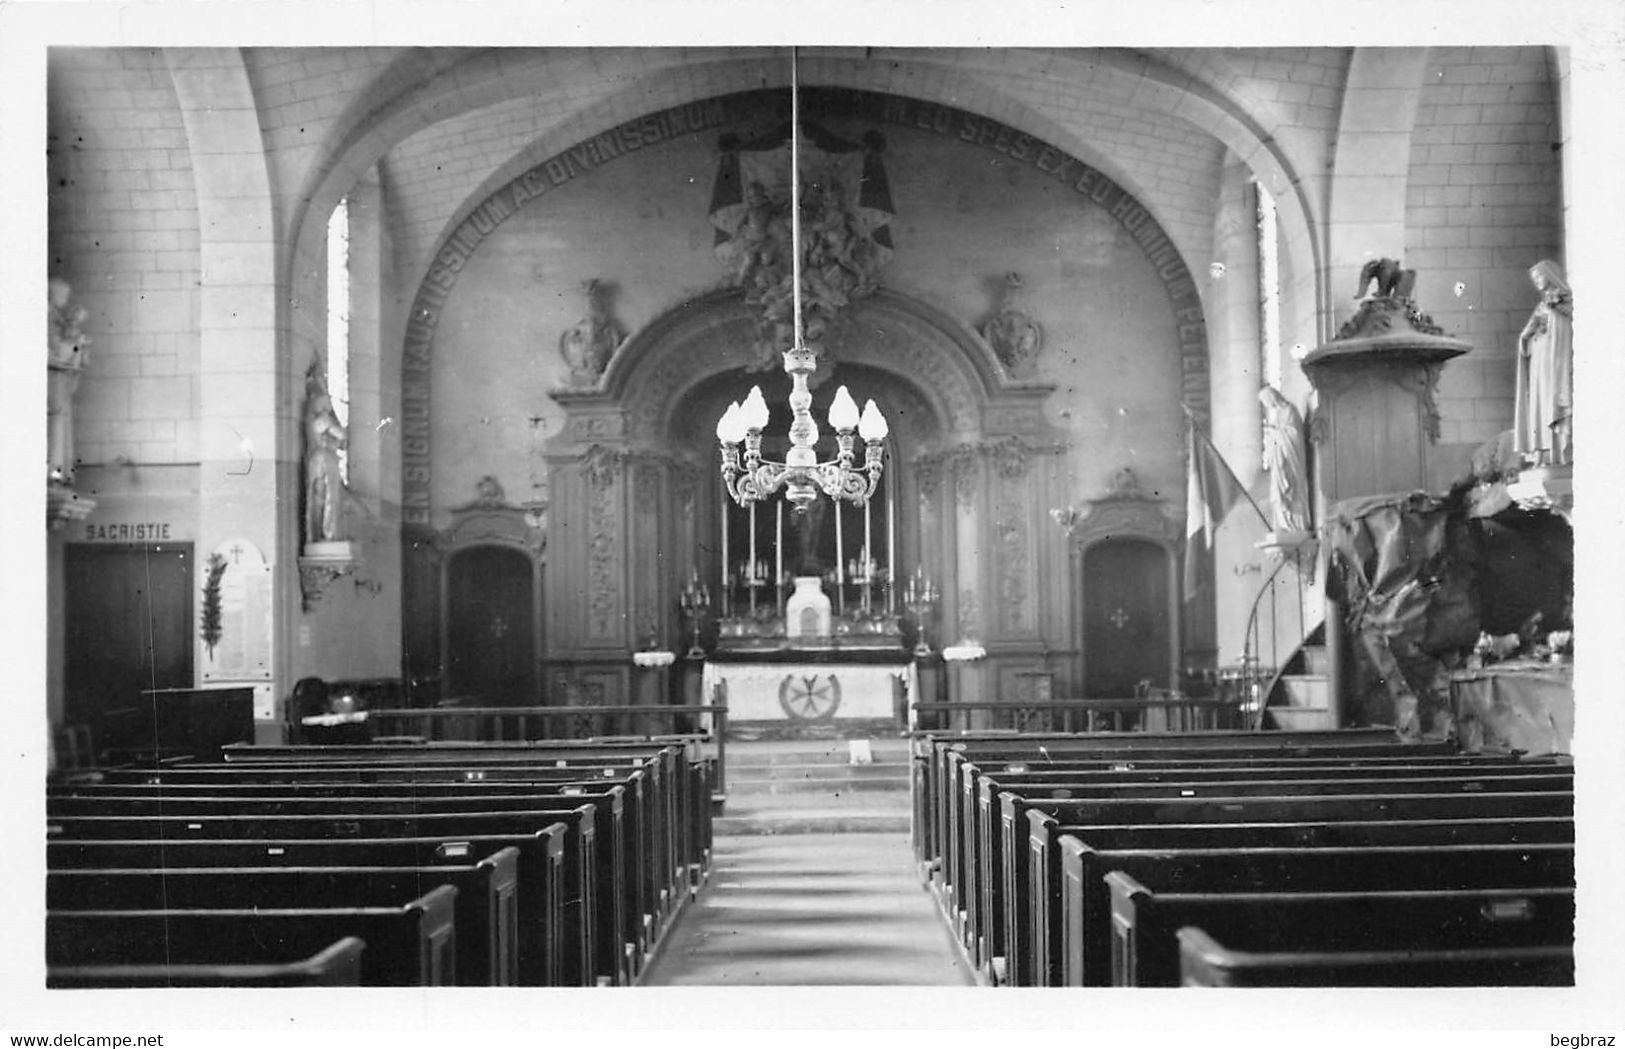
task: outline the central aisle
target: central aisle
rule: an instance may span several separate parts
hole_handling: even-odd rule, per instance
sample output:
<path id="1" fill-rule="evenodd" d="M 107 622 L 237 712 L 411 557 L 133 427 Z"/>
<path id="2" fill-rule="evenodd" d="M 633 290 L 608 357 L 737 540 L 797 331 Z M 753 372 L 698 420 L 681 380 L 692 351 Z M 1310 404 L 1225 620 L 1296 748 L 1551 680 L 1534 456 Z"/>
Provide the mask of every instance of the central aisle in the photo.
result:
<path id="1" fill-rule="evenodd" d="M 647 970 L 642 986 L 711 985 L 972 985 L 971 975 L 958 960 L 949 934 L 931 898 L 918 879 L 906 832 L 717 837 L 710 882 L 678 922 L 660 958 Z"/>

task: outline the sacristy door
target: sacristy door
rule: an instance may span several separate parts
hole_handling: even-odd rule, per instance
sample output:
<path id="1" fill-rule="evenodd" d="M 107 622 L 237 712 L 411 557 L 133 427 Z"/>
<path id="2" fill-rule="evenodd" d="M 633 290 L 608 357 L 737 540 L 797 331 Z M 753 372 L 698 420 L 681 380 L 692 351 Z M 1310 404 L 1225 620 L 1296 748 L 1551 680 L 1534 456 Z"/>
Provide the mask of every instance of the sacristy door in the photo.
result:
<path id="1" fill-rule="evenodd" d="M 1164 548 L 1153 542 L 1125 538 L 1102 540 L 1086 550 L 1082 568 L 1085 692 L 1088 697 L 1121 698 L 1133 696 L 1137 683 L 1148 678 L 1155 687 L 1170 687 L 1170 630 L 1168 554 Z"/>
<path id="2" fill-rule="evenodd" d="M 64 716 L 67 724 L 84 723 L 99 731 L 105 711 L 136 707 L 143 689 L 193 688 L 193 549 L 191 543 L 175 543 L 109 546 L 71 543 L 64 547 L 64 607 L 65 619 Z"/>
<path id="3" fill-rule="evenodd" d="M 536 626 L 534 611 L 534 565 L 530 555 L 512 548 L 485 544 L 452 553 L 447 564 L 447 695 L 477 697 L 491 705 L 531 705 L 539 702 L 535 676 Z"/>

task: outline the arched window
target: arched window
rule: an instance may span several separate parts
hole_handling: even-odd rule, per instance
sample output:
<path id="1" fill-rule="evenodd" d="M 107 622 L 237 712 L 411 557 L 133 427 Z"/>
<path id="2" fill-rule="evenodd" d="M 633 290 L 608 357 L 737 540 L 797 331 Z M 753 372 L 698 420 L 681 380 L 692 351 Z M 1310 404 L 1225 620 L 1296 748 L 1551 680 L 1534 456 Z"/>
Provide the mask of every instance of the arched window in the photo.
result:
<path id="1" fill-rule="evenodd" d="M 1280 350 L 1280 285 L 1277 218 L 1276 206 L 1268 191 L 1260 184 L 1255 183 L 1256 197 L 1256 222 L 1258 249 L 1260 372 L 1264 383 L 1279 390 L 1282 383 L 1282 366 Z"/>
<path id="2" fill-rule="evenodd" d="M 327 329 L 326 380 L 327 388 L 340 423 L 348 429 L 350 414 L 350 240 L 349 198 L 340 199 L 330 218 L 327 233 Z M 347 485 L 350 479 L 348 448 L 339 451 L 340 475 Z"/>

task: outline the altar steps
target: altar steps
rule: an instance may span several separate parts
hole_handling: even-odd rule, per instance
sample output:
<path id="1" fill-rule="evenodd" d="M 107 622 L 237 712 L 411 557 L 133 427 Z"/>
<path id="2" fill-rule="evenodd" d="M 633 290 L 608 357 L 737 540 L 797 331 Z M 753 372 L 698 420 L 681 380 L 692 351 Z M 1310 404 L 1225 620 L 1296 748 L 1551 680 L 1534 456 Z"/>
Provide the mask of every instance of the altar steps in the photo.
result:
<path id="1" fill-rule="evenodd" d="M 860 753 L 866 744 L 872 763 L 851 764 L 853 740 L 730 743 L 727 749 L 729 798 L 714 823 L 715 835 L 769 835 L 826 833 L 907 833 L 910 823 L 908 743 L 903 739 L 856 740 Z"/>

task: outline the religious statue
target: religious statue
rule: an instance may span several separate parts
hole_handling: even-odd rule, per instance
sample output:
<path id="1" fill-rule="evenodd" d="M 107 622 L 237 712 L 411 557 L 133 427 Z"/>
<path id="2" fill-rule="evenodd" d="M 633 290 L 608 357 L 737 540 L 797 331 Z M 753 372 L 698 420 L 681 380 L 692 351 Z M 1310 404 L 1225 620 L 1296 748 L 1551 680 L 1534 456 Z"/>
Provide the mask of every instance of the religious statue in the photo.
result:
<path id="1" fill-rule="evenodd" d="M 53 485 L 70 486 L 74 478 L 75 462 L 73 431 L 73 400 L 83 367 L 89 362 L 86 350 L 91 340 L 81 331 L 88 312 L 82 307 L 69 307 L 72 291 L 68 282 L 59 277 L 51 277 L 48 283 L 48 427 L 47 478 Z"/>
<path id="2" fill-rule="evenodd" d="M 607 286 L 596 279 L 588 279 L 583 286 L 587 301 L 587 314 L 581 321 L 562 332 L 559 343 L 560 352 L 570 370 L 570 378 L 573 385 L 584 386 L 595 384 L 625 337 L 625 333 L 609 315 Z"/>
<path id="3" fill-rule="evenodd" d="M 337 414 L 321 374 L 319 358 L 307 372 L 304 423 L 306 444 L 305 457 L 305 542 L 310 544 L 342 540 L 340 519 L 345 489 L 339 454 L 346 446 L 347 433 Z"/>
<path id="4" fill-rule="evenodd" d="M 1559 265 L 1551 260 L 1541 260 L 1528 273 L 1541 298 L 1518 339 L 1514 440 L 1516 450 L 1534 465 L 1558 465 L 1572 461 L 1572 415 L 1573 393 L 1572 358 L 1572 295 Z"/>
<path id="5" fill-rule="evenodd" d="M 1265 385 L 1258 397 L 1263 407 L 1263 463 L 1270 476 L 1271 524 L 1277 535 L 1309 532 L 1308 494 L 1303 421 L 1297 409 L 1275 388 Z"/>
<path id="6" fill-rule="evenodd" d="M 1042 343 L 1042 330 L 1030 316 L 1018 308 L 1017 299 L 1023 284 L 1019 273 L 1011 272 L 1005 277 L 1005 289 L 998 309 L 982 330 L 983 335 L 1012 376 L 1022 378 L 1032 375 L 1036 370 Z"/>

